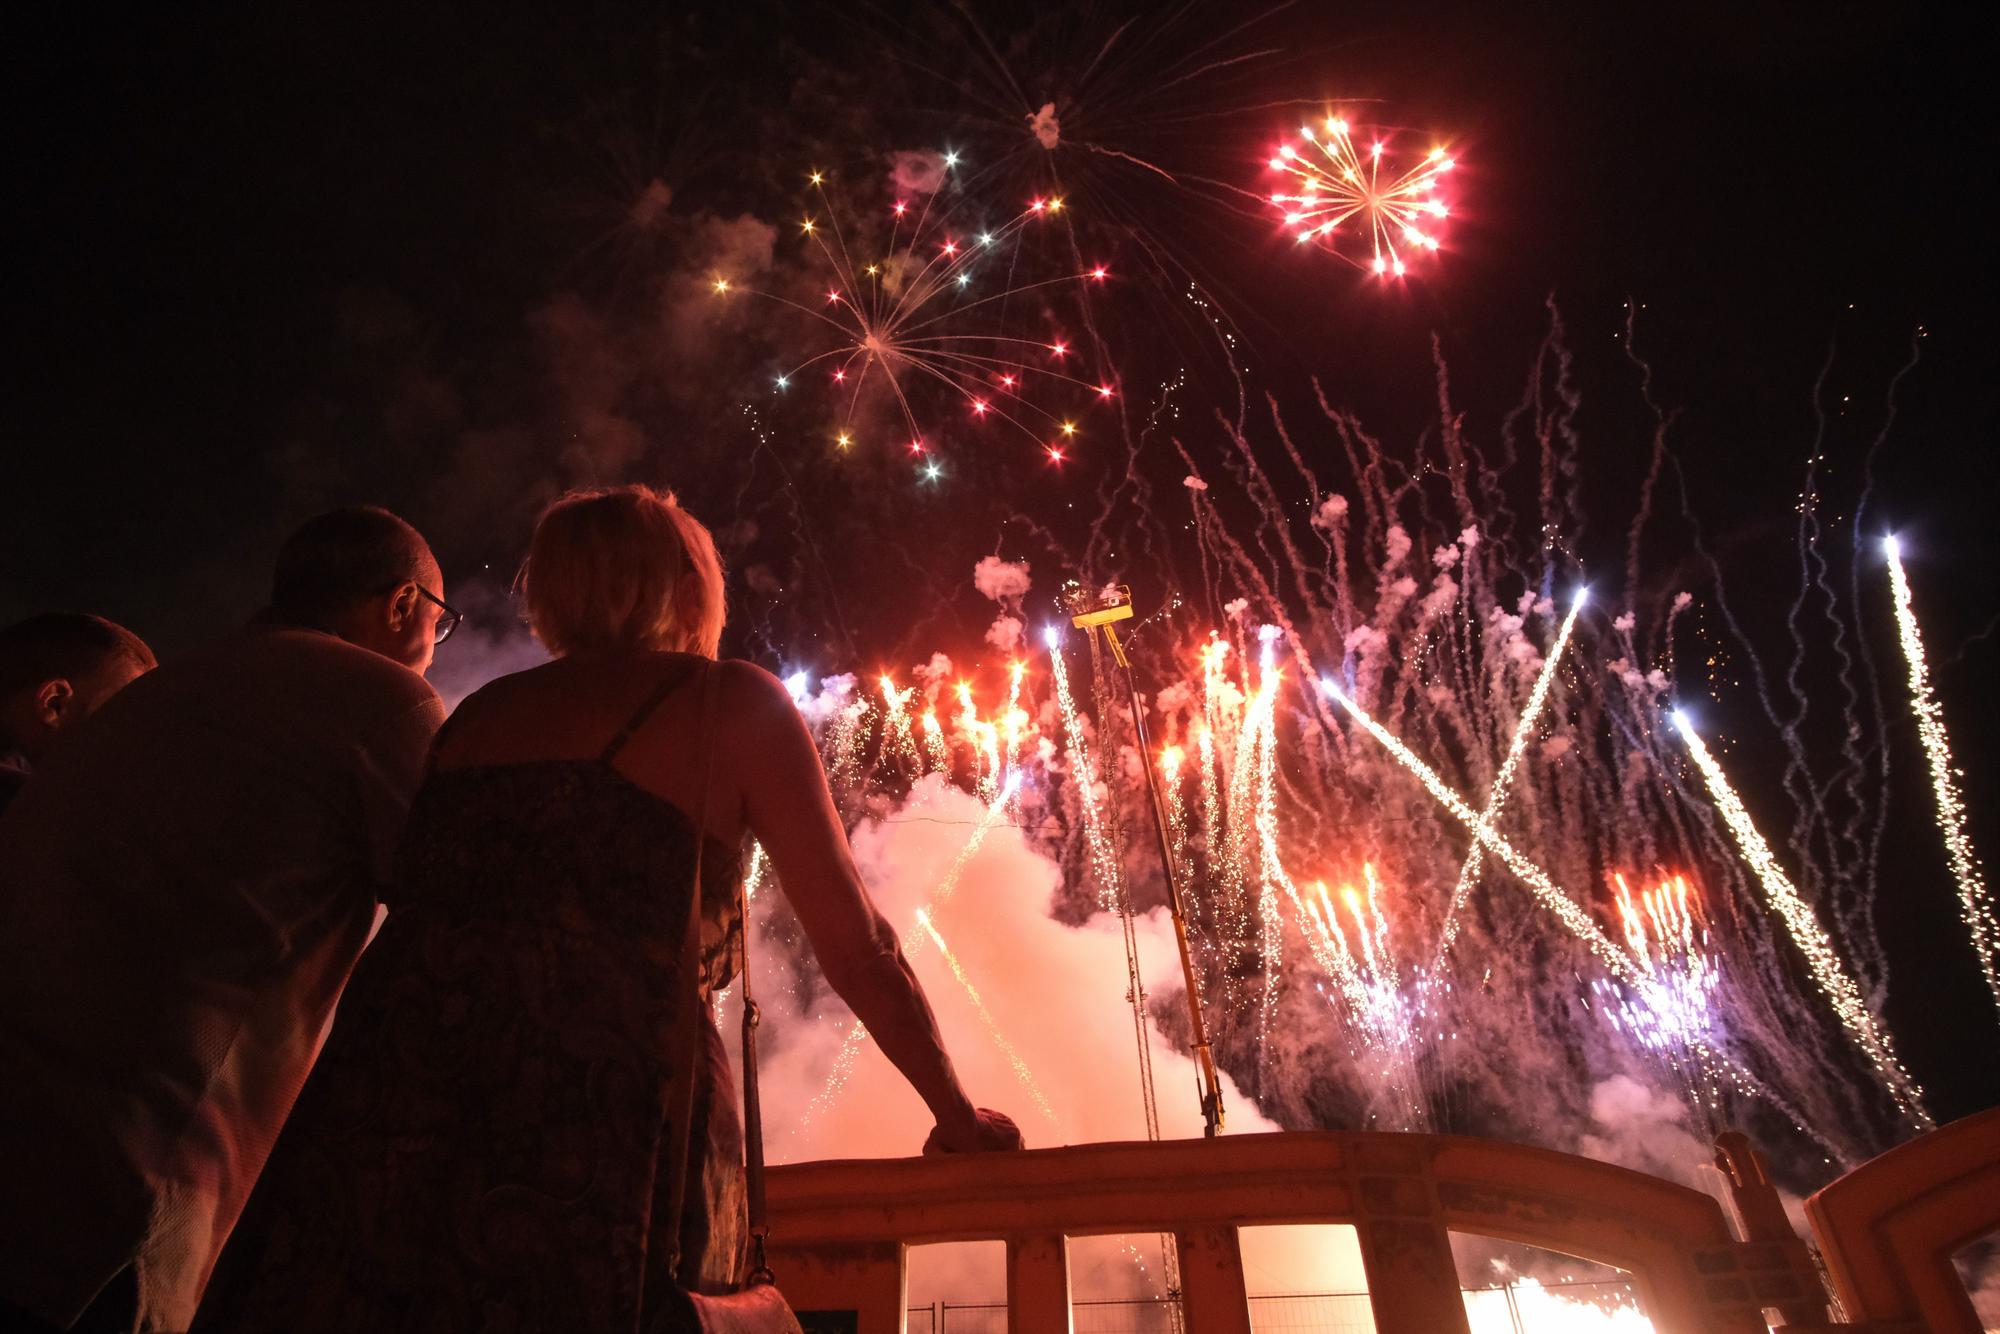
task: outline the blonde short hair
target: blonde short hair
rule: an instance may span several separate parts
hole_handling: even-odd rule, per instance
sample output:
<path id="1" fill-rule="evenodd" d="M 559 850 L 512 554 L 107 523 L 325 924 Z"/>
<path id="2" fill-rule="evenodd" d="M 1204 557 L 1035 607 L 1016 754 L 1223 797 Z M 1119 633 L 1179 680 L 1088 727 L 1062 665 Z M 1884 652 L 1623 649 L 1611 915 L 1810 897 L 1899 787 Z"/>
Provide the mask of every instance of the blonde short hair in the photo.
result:
<path id="1" fill-rule="evenodd" d="M 521 578 L 529 625 L 553 654 L 631 650 L 680 651 L 715 658 L 725 615 L 722 566 L 709 530 L 679 505 L 673 493 L 638 485 L 568 492 L 552 503 L 538 520 Z"/>

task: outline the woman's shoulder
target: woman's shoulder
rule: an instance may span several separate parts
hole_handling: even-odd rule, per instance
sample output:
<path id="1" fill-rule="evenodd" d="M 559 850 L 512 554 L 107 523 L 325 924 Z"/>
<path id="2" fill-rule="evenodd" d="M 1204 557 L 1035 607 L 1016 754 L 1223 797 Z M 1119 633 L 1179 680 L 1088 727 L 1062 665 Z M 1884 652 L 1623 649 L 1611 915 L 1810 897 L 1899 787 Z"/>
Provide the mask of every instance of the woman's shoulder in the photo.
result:
<path id="1" fill-rule="evenodd" d="M 746 702 L 782 702 L 789 706 L 793 700 L 786 687 L 773 673 L 751 661 L 740 659 L 721 659 L 716 662 L 720 691 Z"/>
<path id="2" fill-rule="evenodd" d="M 453 711 L 454 721 L 475 719 L 497 709 L 502 709 L 549 688 L 551 671 L 562 661 L 558 659 L 529 668 L 495 677 L 463 697 Z"/>
<path id="3" fill-rule="evenodd" d="M 543 716 L 563 702 L 607 707 L 642 687 L 640 683 L 685 668 L 684 682 L 697 684 L 696 670 L 703 664 L 698 656 L 678 653 L 645 653 L 614 660 L 579 662 L 562 659 L 496 678 L 465 697 L 453 714 L 454 730 L 517 717 L 523 712 Z M 752 724 L 780 718 L 797 707 L 785 685 L 769 671 L 747 660 L 728 659 L 715 662 L 718 709 L 724 716 Z"/>

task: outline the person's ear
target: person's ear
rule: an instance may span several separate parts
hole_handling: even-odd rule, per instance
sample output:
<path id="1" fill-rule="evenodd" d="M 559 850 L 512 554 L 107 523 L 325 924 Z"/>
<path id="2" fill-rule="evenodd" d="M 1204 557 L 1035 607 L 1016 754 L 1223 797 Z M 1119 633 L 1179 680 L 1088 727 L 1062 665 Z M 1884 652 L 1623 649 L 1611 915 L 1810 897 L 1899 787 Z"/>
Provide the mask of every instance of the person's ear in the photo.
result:
<path id="1" fill-rule="evenodd" d="M 410 625 L 422 599 L 417 586 L 414 582 L 406 582 L 391 594 L 387 604 L 386 614 L 389 628 L 393 632 L 400 632 Z"/>
<path id="2" fill-rule="evenodd" d="M 35 694 L 35 706 L 38 719 L 48 727 L 59 727 L 64 718 L 77 704 L 76 694 L 71 682 L 63 678 L 55 678 L 43 683 Z"/>

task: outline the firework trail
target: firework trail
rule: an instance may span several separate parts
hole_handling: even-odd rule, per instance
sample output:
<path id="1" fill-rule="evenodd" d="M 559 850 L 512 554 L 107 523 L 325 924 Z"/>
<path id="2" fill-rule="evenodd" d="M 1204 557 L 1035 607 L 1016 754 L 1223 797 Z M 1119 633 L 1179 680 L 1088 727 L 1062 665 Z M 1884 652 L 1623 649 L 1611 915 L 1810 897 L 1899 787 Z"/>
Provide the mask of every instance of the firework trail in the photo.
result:
<path id="1" fill-rule="evenodd" d="M 992 801 L 933 892 L 929 904 L 922 910 L 919 924 L 903 934 L 900 944 L 905 957 L 913 964 L 923 951 L 924 943 L 934 935 L 928 916 L 944 906 L 956 890 L 960 877 L 990 832 L 1001 823 L 1007 803 L 1013 796 L 1017 783 L 1012 779 L 997 797 Z M 798 1129 L 802 1130 L 829 1107 L 844 1089 L 867 1032 L 865 1026 L 857 1020 L 849 1026 L 823 1088 L 810 1102 L 802 1115 Z"/>
<path id="2" fill-rule="evenodd" d="M 1002 1032 L 964 968 L 935 926 L 927 909 L 919 908 L 916 914 L 916 922 L 927 934 L 971 1001 L 993 1041 L 1009 1062 L 1021 1084 L 1038 1109 L 1052 1125 L 1060 1125 L 1059 1120 L 1029 1068 Z"/>
<path id="3" fill-rule="evenodd" d="M 1857 633 L 1853 642 L 1867 688 L 1868 714 L 1862 715 L 1860 688 L 1844 681 L 1849 702 L 1845 718 L 1847 742 L 1841 776 L 1852 812 L 1846 833 L 1853 851 L 1853 874 L 1843 878 L 1871 890 L 1876 884 L 1888 819 L 1888 803 L 1868 800 L 1871 778 L 1877 790 L 1888 790 L 1891 764 L 1887 745 L 1868 746 L 1867 738 L 1884 736 L 1887 719 L 1885 694 L 1868 636 Z M 1865 451 L 1852 515 L 1848 591 L 1850 608 L 1863 608 L 1862 579 L 1869 562 L 1864 557 L 1864 545 L 1873 546 L 1869 538 L 1875 461 L 1887 443 L 1898 414 L 1898 390 L 1920 363 L 1924 332 L 1920 327 L 1911 337 L 1909 355 L 1888 383 L 1881 420 Z M 1849 939 L 1872 941 L 1876 938 L 1874 911 L 1879 900 L 1872 894 L 1856 893 L 1840 904 Z M 1878 996 L 1887 987 L 1888 969 L 1878 950 L 1862 957 L 1872 966 L 1869 981 Z"/>
<path id="4" fill-rule="evenodd" d="M 1874 928 L 1881 846 L 1888 814 L 1889 754 L 1882 740 L 1885 716 L 1868 637 L 1855 622 L 1865 605 L 1860 593 L 1862 520 L 1868 506 L 1869 469 L 1895 418 L 1895 392 L 1917 362 L 1917 348 L 1889 382 L 1884 420 L 1867 452 L 1861 494 L 1853 500 L 1854 557 L 1850 570 L 1851 599 L 1841 608 L 1822 541 L 1830 449 L 1822 400 L 1825 380 L 1835 364 L 1831 348 L 1812 389 L 1815 427 L 1796 501 L 1798 585 L 1786 618 L 1789 660 L 1782 673 L 1783 699 L 1772 683 L 1776 675 L 1734 609 L 1723 565 L 1707 546 L 1702 524 L 1688 497 L 1688 480 L 1665 442 L 1673 416 L 1654 399 L 1652 366 L 1636 349 L 1636 310 L 1628 305 L 1624 353 L 1639 371 L 1641 396 L 1655 426 L 1650 477 L 1670 473 L 1678 487 L 1680 517 L 1712 585 L 1709 601 L 1729 632 L 1731 650 L 1748 668 L 1753 694 L 1784 750 L 1783 789 L 1795 812 L 1787 837 L 1799 883 L 1812 901 L 1827 904 L 1842 928 L 1857 979 L 1878 1007 L 1888 985 L 1889 967 Z M 1819 776 L 1808 746 L 1806 724 L 1819 707 L 1803 682 L 1806 664 L 1823 645 L 1830 654 L 1843 708 L 1832 734 L 1840 738 L 1840 761 L 1830 776 Z M 1639 528 L 1652 504 L 1649 484 L 1633 524 L 1627 583 L 1636 578 Z M 1825 634 L 1807 634 L 1800 619 L 1816 594 L 1823 614 Z M 1862 716 L 1857 661 L 1866 680 L 1873 717 Z M 1846 807 L 1846 819 L 1837 819 L 1832 796 Z M 1776 955 L 1766 950 L 1765 963 L 1775 966 Z"/>
<path id="5" fill-rule="evenodd" d="M 1233 291 L 1234 273 L 1213 258 L 1234 252 L 1244 222 L 1261 216 L 1265 198 L 1238 182 L 1239 125 L 1273 109 L 1298 107 L 1299 99 L 1272 99 L 1271 87 L 1283 68 L 1310 59 L 1296 43 L 1258 38 L 1290 0 L 1245 13 L 1182 2 L 1121 19 L 1104 18 L 1090 11 L 1019 9 L 1003 33 L 962 5 L 943 9 L 929 32 L 903 18 L 883 26 L 879 39 L 893 58 L 950 92 L 952 132 L 974 134 L 981 162 L 967 182 L 1009 197 L 1038 193 L 1061 195 L 1075 204 L 1056 222 L 1075 262 L 1116 249 L 1138 276 L 1119 292 L 1123 304 L 1142 303 L 1149 334 L 1170 337 L 1180 356 L 1225 365 L 1232 322 L 1216 310 L 1221 299 L 1236 318 L 1258 321 L 1256 306 Z M 1094 291 L 1082 299 L 1085 329 L 1101 351 L 1100 317 L 1121 314 Z"/>
<path id="6" fill-rule="evenodd" d="M 1929 766 L 1940 831 L 1974 952 L 1996 1004 L 2000 1006 L 2000 920 L 1966 827 L 1966 815 L 1941 706 L 1934 693 L 1898 540 L 1892 535 L 1882 542 L 1891 581 L 1899 636 L 1907 664 L 1911 706 Z"/>
<path id="7" fill-rule="evenodd" d="M 1539 672 L 1504 759 L 1489 788 L 1481 820 L 1489 823 L 1497 816 L 1530 737 L 1538 726 L 1540 715 L 1578 617 L 1587 601 L 1587 590 L 1579 589 Z M 1445 923 L 1431 968 L 1434 974 L 1448 955 L 1458 933 L 1458 916 L 1479 876 L 1483 858 L 1483 844 L 1475 840 L 1468 850 L 1445 914 Z"/>
<path id="8" fill-rule="evenodd" d="M 1855 983 L 1843 965 L 1836 947 L 1780 866 L 1721 769 L 1685 714 L 1677 711 L 1673 719 L 1706 782 L 1710 796 L 1765 890 L 1768 900 L 1786 926 L 1827 1002 L 1876 1070 L 1885 1088 L 1913 1121 L 1926 1130 L 1935 1125 L 1922 1103 L 1922 1093 L 1899 1062 L 1888 1034 L 1879 1027 Z"/>
<path id="9" fill-rule="evenodd" d="M 1469 831 L 1477 841 L 1501 859 L 1544 905 L 1616 975 L 1630 981 L 1635 975 L 1635 964 L 1623 950 L 1608 938 L 1571 896 L 1522 855 L 1397 738 L 1363 710 L 1331 680 L 1325 680 L 1322 687 L 1425 786 L 1435 799 Z"/>
<path id="10" fill-rule="evenodd" d="M 1193 573 L 1162 605 L 1185 607 L 1133 651 L 1153 690 L 1168 829 L 1196 916 L 1197 987 L 1213 1000 L 1218 1055 L 1265 1114 L 1302 1124 L 1398 1124 L 1536 1137 L 1563 1149 L 1594 1141 L 1577 1095 L 1616 1073 L 1677 1096 L 1690 1127 L 1731 1125 L 1762 1102 L 1834 1162 L 1857 1162 L 1921 1121 L 1921 1102 L 1909 1077 L 1852 1078 L 1850 1051 L 1880 1069 L 1888 1034 L 1850 1021 L 1874 1009 L 1843 959 L 1840 982 L 1794 983 L 1799 909 L 1856 845 L 1845 833 L 1789 894 L 1774 890 L 1730 810 L 1661 721 L 1676 690 L 1674 635 L 1707 635 L 1707 608 L 1739 635 L 1716 586 L 1637 597 L 1588 631 L 1575 602 L 1558 609 L 1555 590 L 1580 582 L 1570 536 L 1581 459 L 1567 352 L 1553 323 L 1502 451 L 1544 470 L 1538 509 L 1513 521 L 1496 471 L 1458 421 L 1440 362 L 1437 405 L 1446 422 L 1410 455 L 1394 453 L 1353 417 L 1322 402 L 1332 449 L 1348 459 L 1343 492 L 1322 490 L 1323 459 L 1267 397 L 1268 436 L 1305 494 L 1266 474 L 1248 399 L 1208 430 L 1221 470 L 1203 478 L 1201 446 L 1178 438 L 1193 542 L 1158 550 Z M 1076 693 L 1056 636 L 1046 687 L 1010 656 L 991 668 L 992 715 L 929 668 L 930 708 L 903 702 L 924 772 L 977 791 L 992 809 L 1015 778 L 1011 818 L 1065 873 L 1053 911 L 1066 922 L 1158 901 L 1165 887 L 1149 858 L 1125 862 L 1119 805 L 1147 803 L 1131 720 Z M 809 708 L 850 812 L 879 811 L 911 782 L 887 688 L 864 710 L 834 683 Z M 1489 855 L 1522 881 L 1544 912 L 1470 912 Z M 1317 889 L 1311 867 L 1362 867 L 1395 893 Z M 1610 876 L 1611 867 L 1666 867 L 1644 892 Z M 1660 479 L 1685 480 L 1662 443 Z M 1615 885 L 1597 897 L 1563 887 Z M 1700 644 L 1705 661 L 1734 646 Z"/>

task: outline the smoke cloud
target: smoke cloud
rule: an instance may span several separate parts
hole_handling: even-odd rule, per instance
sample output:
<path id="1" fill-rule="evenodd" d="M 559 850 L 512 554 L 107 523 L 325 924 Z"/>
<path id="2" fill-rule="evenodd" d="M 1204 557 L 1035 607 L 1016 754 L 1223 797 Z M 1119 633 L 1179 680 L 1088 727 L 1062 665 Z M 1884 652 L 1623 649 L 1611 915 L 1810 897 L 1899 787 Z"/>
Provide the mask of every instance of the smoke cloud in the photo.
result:
<path id="1" fill-rule="evenodd" d="M 890 179 L 898 190 L 912 193 L 935 194 L 944 187 L 948 168 L 944 155 L 934 150 L 904 150 L 893 153 L 890 158 Z"/>
<path id="2" fill-rule="evenodd" d="M 874 900 L 907 942 L 917 932 L 912 958 L 961 1079 L 976 1101 L 1012 1114 L 1031 1147 L 1147 1138 L 1120 923 L 1106 913 L 1069 926 L 1051 916 L 1061 885 L 1061 869 L 1010 822 L 991 829 L 959 870 L 947 902 L 933 901 L 987 811 L 982 801 L 934 775 L 918 782 L 906 802 L 862 821 L 851 836 L 856 859 Z M 760 895 L 752 960 L 766 1017 L 762 1072 L 771 1161 L 913 1155 L 933 1124 L 920 1100 L 871 1043 L 863 1043 L 840 1090 L 826 1098 L 853 1017 L 810 968 L 800 966 L 790 911 Z M 1243 1239 L 1249 1273 L 1283 1275 L 1283 1289 L 1358 1290 L 1362 1280 L 1350 1228 L 1251 1229 Z M 1079 1240 L 1071 1246 L 1075 1292 L 1103 1298 L 1157 1296 L 1160 1262 L 1156 1238 Z M 998 1258 L 989 1248 L 953 1246 L 921 1251 L 913 1268 L 912 1302 L 984 1300 L 1004 1292 Z M 1162 1137 L 1197 1138 L 1202 1132 L 1194 1062 L 1148 1018 Z M 1183 992 L 1170 922 L 1162 909 L 1136 921 L 1140 967 L 1155 1006 L 1172 1007 Z M 1229 1134 L 1279 1129 L 1225 1076 Z M 916 922 L 924 907 L 985 1010 Z M 1016 1069 L 1000 1039 L 1018 1056 L 1030 1079 Z"/>

